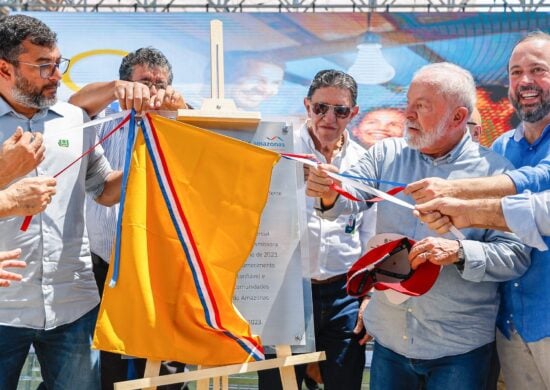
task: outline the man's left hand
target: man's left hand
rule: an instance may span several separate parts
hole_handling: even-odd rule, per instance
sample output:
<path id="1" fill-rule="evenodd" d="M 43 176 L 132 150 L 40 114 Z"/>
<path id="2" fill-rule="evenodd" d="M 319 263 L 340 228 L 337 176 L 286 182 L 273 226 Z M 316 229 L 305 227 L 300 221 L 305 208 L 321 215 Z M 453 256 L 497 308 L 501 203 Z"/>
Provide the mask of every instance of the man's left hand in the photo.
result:
<path id="1" fill-rule="evenodd" d="M 183 109 L 187 108 L 187 106 L 183 97 L 183 96 L 172 87 L 170 85 L 165 89 L 158 89 L 158 90 L 154 87 L 151 88 L 151 93 L 152 97 L 151 102 L 151 108 L 155 110 L 175 111 L 179 109 Z"/>
<path id="2" fill-rule="evenodd" d="M 417 242 L 412 248 L 409 254 L 409 259 L 412 269 L 417 269 L 419 265 L 427 261 L 429 261 L 437 265 L 442 265 L 444 266 L 452 264 L 458 261 L 458 255 L 459 245 L 457 241 L 442 238 L 428 237 Z"/>
<path id="3" fill-rule="evenodd" d="M 359 309 L 357 321 L 355 328 L 353 329 L 353 333 L 357 335 L 358 335 L 362 332 L 364 328 L 364 324 L 363 319 L 364 312 L 370 300 L 370 298 L 365 296 L 362 301 Z M 364 336 L 359 340 L 358 341 L 360 345 L 364 345 L 365 344 L 369 341 L 373 339 L 373 337 L 366 332 L 365 332 Z"/>
<path id="4" fill-rule="evenodd" d="M 7 287 L 11 285 L 11 281 L 18 281 L 22 280 L 22 276 L 19 274 L 13 272 L 7 271 L 3 268 L 26 268 L 26 262 L 24 261 L 17 260 L 21 254 L 21 249 L 17 249 L 8 251 L 0 251 L 0 287 Z"/>

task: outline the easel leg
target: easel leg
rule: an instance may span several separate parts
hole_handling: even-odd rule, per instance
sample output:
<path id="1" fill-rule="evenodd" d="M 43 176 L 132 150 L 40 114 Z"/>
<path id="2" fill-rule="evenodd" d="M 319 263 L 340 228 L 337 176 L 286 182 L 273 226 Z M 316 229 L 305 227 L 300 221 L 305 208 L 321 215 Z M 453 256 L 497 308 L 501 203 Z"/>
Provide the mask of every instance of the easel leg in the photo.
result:
<path id="1" fill-rule="evenodd" d="M 206 379 L 201 379 L 196 381 L 196 390 L 209 390 L 210 378 L 204 378 Z M 197 366 L 197 370 L 204 368 L 203 366 L 199 365 Z"/>
<path id="2" fill-rule="evenodd" d="M 228 380 L 228 376 L 226 375 L 224 376 L 218 376 L 212 377 L 207 379 L 197 380 L 196 390 L 209 390 L 210 380 L 211 378 L 212 382 L 212 390 L 229 390 Z M 197 365 L 197 370 L 203 369 L 208 367 Z"/>
<path id="3" fill-rule="evenodd" d="M 145 378 L 158 376 L 160 373 L 160 369 L 161 361 L 157 361 L 151 360 L 148 359 L 146 363 L 144 374 Z M 156 390 L 157 388 L 155 385 L 154 387 L 150 387 L 145 389 L 146 390 Z"/>
<path id="4" fill-rule="evenodd" d="M 288 367 L 279 367 L 282 385 L 283 390 L 298 390 L 296 376 L 294 366 L 290 366 Z M 279 345 L 275 347 L 277 357 L 284 357 L 291 356 L 292 353 L 290 345 Z"/>

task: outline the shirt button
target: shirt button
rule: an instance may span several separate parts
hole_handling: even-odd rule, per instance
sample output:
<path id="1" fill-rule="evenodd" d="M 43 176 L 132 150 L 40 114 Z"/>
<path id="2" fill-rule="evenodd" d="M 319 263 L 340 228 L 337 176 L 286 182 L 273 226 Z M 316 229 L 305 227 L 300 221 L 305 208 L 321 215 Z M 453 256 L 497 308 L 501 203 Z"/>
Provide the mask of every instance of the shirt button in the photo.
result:
<path id="1" fill-rule="evenodd" d="M 515 282 L 514 284 L 514 288 L 515 286 L 516 288 L 519 287 L 519 283 Z"/>
<path id="2" fill-rule="evenodd" d="M 402 336 L 403 340 L 407 340 L 409 338 L 405 335 Z"/>
<path id="3" fill-rule="evenodd" d="M 506 320 L 506 323 L 509 324 L 510 324 L 510 320 Z"/>
<path id="4" fill-rule="evenodd" d="M 408 308 L 407 311 L 410 313 L 412 313 L 412 308 Z"/>

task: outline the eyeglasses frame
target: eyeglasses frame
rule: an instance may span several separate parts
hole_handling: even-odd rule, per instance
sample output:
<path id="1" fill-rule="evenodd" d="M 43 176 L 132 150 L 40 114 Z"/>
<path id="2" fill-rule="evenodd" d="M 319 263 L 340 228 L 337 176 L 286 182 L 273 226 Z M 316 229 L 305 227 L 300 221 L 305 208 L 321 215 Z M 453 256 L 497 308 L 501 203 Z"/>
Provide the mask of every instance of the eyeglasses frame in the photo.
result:
<path id="1" fill-rule="evenodd" d="M 62 75 L 66 73 L 69 68 L 70 62 L 72 60 L 65 58 L 60 58 L 59 62 L 36 64 L 31 63 L 17 60 L 14 62 L 18 63 L 39 68 L 39 74 L 42 79 L 48 79 L 52 77 L 56 70 L 59 70 Z M 44 76 L 44 69 L 46 70 L 50 68 L 48 67 L 52 67 L 51 70 L 47 76 Z M 61 66 L 65 66 L 66 63 L 66 67 L 63 71 Z"/>

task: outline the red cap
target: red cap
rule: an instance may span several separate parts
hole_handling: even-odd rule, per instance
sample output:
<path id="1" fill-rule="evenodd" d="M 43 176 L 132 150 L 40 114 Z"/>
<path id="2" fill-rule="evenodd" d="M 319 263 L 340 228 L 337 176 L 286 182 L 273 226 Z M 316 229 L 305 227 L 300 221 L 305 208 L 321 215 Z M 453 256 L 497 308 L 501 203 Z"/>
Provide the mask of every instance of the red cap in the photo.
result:
<path id="1" fill-rule="evenodd" d="M 415 270 L 411 269 L 408 257 L 410 249 L 415 242 L 405 237 L 390 241 L 370 250 L 357 261 L 350 269 L 347 274 L 347 293 L 352 296 L 363 296 L 374 287 L 378 290 L 391 289 L 410 296 L 419 296 L 428 292 L 437 279 L 442 266 L 425 261 Z"/>

